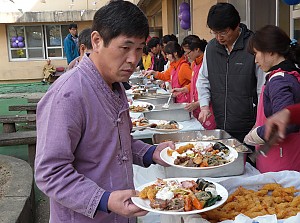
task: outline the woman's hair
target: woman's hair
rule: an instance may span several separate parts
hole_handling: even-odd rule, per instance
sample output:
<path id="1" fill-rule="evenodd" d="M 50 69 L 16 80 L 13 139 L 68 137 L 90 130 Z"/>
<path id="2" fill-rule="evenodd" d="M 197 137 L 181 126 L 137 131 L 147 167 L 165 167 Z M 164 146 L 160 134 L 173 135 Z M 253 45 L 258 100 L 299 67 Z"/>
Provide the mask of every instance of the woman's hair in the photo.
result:
<path id="1" fill-rule="evenodd" d="M 163 36 L 160 41 L 160 43 L 161 45 L 166 44 L 171 41 L 175 41 L 178 42 L 178 41 L 177 37 L 173 34 L 170 35 L 170 34 Z"/>
<path id="2" fill-rule="evenodd" d="M 207 26 L 211 29 L 215 31 L 220 31 L 225 29 L 229 27 L 233 30 L 239 25 L 240 21 L 240 17 L 239 13 L 233 5 L 229 3 L 216 3 L 218 4 L 212 6 L 209 11 L 207 18 Z"/>
<path id="3" fill-rule="evenodd" d="M 207 44 L 207 41 L 204 39 L 201 40 L 197 35 L 188 35 L 188 36 L 184 38 L 182 43 L 182 47 L 186 47 L 191 50 L 193 51 L 194 50 L 198 48 L 203 52 L 204 52 Z"/>
<path id="4" fill-rule="evenodd" d="M 277 53 L 287 59 L 299 65 L 300 65 L 300 48 L 296 40 L 292 41 L 286 33 L 280 28 L 276 26 L 272 25 L 267 25 L 255 32 L 255 33 L 250 39 L 248 43 L 248 50 L 250 53 L 254 53 L 254 49 L 261 52 Z"/>
<path id="5" fill-rule="evenodd" d="M 180 45 L 175 41 L 172 41 L 168 42 L 164 49 L 164 52 L 167 54 L 172 54 L 174 58 L 174 54 L 176 51 L 179 58 L 180 58 L 184 55 L 184 51 Z"/>
<path id="6" fill-rule="evenodd" d="M 147 55 L 148 55 L 150 50 L 148 46 L 146 44 L 143 48 L 143 53 Z"/>

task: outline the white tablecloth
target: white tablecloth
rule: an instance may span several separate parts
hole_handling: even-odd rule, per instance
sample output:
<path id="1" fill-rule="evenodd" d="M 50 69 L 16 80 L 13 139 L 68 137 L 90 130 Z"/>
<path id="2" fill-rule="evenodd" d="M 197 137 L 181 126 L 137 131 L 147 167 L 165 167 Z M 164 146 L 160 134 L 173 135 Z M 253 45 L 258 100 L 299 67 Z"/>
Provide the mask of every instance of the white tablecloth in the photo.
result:
<path id="1" fill-rule="evenodd" d="M 144 168 L 139 166 L 134 165 L 133 167 L 134 175 L 134 181 L 135 187 L 138 187 L 150 182 L 154 181 L 158 178 L 166 178 L 166 168 L 158 165 L 152 165 L 148 168 Z M 148 213 L 146 216 L 139 218 L 139 223 L 181 223 L 181 216 L 160 215 L 156 213 Z M 222 181 L 227 179 L 231 179 L 233 178 L 238 179 L 242 178 L 257 175 L 261 173 L 247 162 L 245 166 L 245 170 L 244 174 L 237 176 L 226 177 L 212 178 L 204 177 L 207 179 L 211 181 L 216 182 Z"/>

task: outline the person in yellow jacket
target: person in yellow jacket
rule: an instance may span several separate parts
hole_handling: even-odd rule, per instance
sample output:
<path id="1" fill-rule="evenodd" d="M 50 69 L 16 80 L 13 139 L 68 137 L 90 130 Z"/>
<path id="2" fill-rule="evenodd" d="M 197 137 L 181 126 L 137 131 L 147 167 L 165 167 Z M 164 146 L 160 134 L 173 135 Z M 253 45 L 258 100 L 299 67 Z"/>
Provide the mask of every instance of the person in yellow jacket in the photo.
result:
<path id="1" fill-rule="evenodd" d="M 145 70 L 146 70 L 150 69 L 152 64 L 150 52 L 149 54 L 149 48 L 146 46 L 144 46 L 143 51 L 142 58 L 142 62 L 144 69 Z"/>

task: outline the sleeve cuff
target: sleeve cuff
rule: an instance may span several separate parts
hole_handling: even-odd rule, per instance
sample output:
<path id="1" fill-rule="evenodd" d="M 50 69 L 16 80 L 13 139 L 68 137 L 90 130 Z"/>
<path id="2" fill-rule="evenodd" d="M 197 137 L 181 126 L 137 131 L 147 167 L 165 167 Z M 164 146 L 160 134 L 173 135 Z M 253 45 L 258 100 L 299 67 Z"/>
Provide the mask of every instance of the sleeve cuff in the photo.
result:
<path id="1" fill-rule="evenodd" d="M 153 160 L 153 154 L 156 148 L 156 146 L 154 145 L 152 146 L 151 146 L 145 154 L 143 158 L 143 162 L 145 167 L 149 167 L 152 164 L 156 164 Z"/>
<path id="2" fill-rule="evenodd" d="M 107 191 L 105 191 L 101 198 L 97 208 L 97 210 L 102 211 L 108 213 L 112 212 L 108 210 L 108 200 L 111 193 Z"/>

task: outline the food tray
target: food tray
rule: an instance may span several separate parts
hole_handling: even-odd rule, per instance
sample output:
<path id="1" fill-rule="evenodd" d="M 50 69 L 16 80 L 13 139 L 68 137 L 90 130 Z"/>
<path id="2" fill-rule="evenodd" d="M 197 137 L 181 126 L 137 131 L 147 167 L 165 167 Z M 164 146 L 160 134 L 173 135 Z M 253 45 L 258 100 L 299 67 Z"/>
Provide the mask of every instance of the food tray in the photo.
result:
<path id="1" fill-rule="evenodd" d="M 252 152 L 245 146 L 239 146 L 237 149 L 238 155 L 237 159 L 233 162 L 221 168 L 217 168 L 204 170 L 191 170 L 187 171 L 187 170 L 174 167 L 166 167 L 166 177 L 221 177 L 239 175 L 243 174 L 245 169 L 245 162 L 247 154 Z M 177 133 L 161 134 L 154 134 L 152 140 L 154 144 L 158 144 L 167 141 L 182 142 L 197 141 L 202 140 L 203 136 L 210 136 L 212 135 L 217 139 L 208 141 L 219 141 L 229 146 L 234 147 L 241 144 L 238 140 L 231 137 L 227 132 L 223 130 L 218 129 L 216 130 L 208 130 L 190 131 Z"/>
<path id="2" fill-rule="evenodd" d="M 165 120 L 169 121 L 174 120 L 178 122 L 190 120 L 191 118 L 191 113 L 184 109 L 185 105 L 184 103 L 173 103 L 175 104 L 170 104 L 169 108 L 167 109 L 162 108 L 163 104 L 161 104 L 155 105 L 155 109 L 150 112 L 144 112 L 144 117 L 150 120 L 150 119 L 157 120 Z"/>
<path id="3" fill-rule="evenodd" d="M 151 103 L 157 105 L 161 104 L 162 105 L 166 103 L 167 103 L 168 99 L 170 94 L 152 94 L 146 93 L 148 94 L 140 95 L 134 95 L 133 99 L 140 101 L 143 101 Z M 170 103 L 173 104 L 174 102 L 174 100 L 171 100 Z"/>

